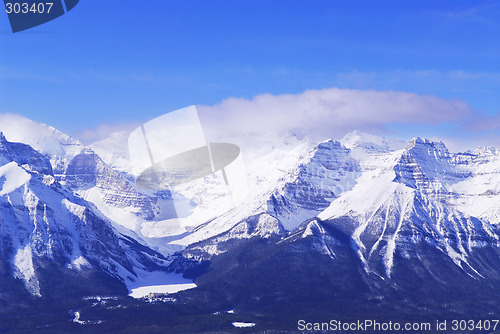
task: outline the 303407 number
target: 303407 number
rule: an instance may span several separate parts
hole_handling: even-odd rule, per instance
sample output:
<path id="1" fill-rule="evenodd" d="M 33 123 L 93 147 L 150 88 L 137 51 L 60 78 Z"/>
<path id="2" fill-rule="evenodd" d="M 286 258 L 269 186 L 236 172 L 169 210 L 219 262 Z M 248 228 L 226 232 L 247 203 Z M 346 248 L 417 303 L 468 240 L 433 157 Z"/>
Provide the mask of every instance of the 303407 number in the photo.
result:
<path id="1" fill-rule="evenodd" d="M 25 3 L 5 3 L 7 15 L 8 14 L 14 13 L 17 14 L 21 13 L 24 14 L 32 13 L 37 14 L 49 13 L 54 3 L 47 3 L 35 3 L 31 4 Z"/>
<path id="2" fill-rule="evenodd" d="M 495 331 L 497 328 L 498 323 L 499 325 L 500 320 L 480 320 L 476 321 L 472 320 L 453 320 L 451 325 L 451 330 L 456 331 L 472 331 L 476 330 L 483 331 Z"/>

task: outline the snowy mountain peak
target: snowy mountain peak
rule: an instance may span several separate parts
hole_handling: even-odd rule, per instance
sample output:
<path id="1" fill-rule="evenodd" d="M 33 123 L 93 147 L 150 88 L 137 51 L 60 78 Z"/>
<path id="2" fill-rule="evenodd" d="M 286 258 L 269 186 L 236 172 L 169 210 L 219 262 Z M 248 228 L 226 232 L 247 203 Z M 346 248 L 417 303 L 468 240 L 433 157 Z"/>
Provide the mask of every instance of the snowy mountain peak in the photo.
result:
<path id="1" fill-rule="evenodd" d="M 412 188 L 419 188 L 436 191 L 444 187 L 448 181 L 452 179 L 465 177 L 462 172 L 456 169 L 452 160 L 453 157 L 443 143 L 417 137 L 410 141 L 409 145 L 402 154 L 400 159 L 394 168 L 396 175 L 395 182 L 400 182 Z"/>
<path id="2" fill-rule="evenodd" d="M 0 114 L 0 130 L 9 141 L 27 144 L 39 152 L 48 156 L 55 172 L 57 173 L 64 168 L 64 162 L 78 154 L 84 146 L 77 140 L 59 131 L 53 127 L 45 124 L 39 123 L 19 115 L 9 114 Z"/>
<path id="3" fill-rule="evenodd" d="M 52 167 L 48 159 L 28 145 L 20 143 L 9 142 L 1 132 L 0 134 L 0 164 L 11 162 L 15 162 L 21 166 L 24 166 L 28 170 L 37 172 L 46 175 L 52 175 Z"/>
<path id="4" fill-rule="evenodd" d="M 443 142 L 442 141 L 436 142 L 438 141 L 433 141 L 426 138 L 422 138 L 418 137 L 412 139 L 409 143 L 407 147 L 407 151 L 416 147 L 421 148 L 426 148 L 429 150 L 435 150 L 444 154 L 449 154 L 449 152 L 447 148 Z"/>
<path id="5" fill-rule="evenodd" d="M 344 146 L 350 149 L 361 148 L 368 152 L 366 153 L 381 152 L 388 152 L 396 150 L 402 149 L 407 145 L 404 141 L 389 139 L 357 130 L 356 130 L 344 136 L 340 141 Z"/>
<path id="6" fill-rule="evenodd" d="M 288 230 L 294 230 L 304 221 L 311 218 L 324 209 L 343 192 L 352 188 L 355 183 L 359 168 L 358 163 L 349 155 L 351 151 L 338 141 L 328 140 L 321 143 L 312 150 L 308 158 L 296 168 L 292 175 L 283 186 L 275 191 L 270 197 L 267 203 L 269 213 L 280 220 L 281 224 Z"/>
<path id="7" fill-rule="evenodd" d="M 107 138 L 94 142 L 90 146 L 109 166 L 122 173 L 127 173 L 131 171 L 128 148 L 128 138 L 130 134 L 130 131 L 121 131 L 110 134 Z"/>
<path id="8" fill-rule="evenodd" d="M 472 151 L 470 151 L 470 150 L 465 153 L 468 153 L 478 155 L 483 155 L 490 156 L 499 155 L 499 150 L 498 150 L 494 147 L 490 147 L 492 146 L 488 147 L 478 147 Z"/>
<path id="9" fill-rule="evenodd" d="M 448 165 L 452 156 L 443 142 L 437 142 L 417 137 L 411 141 L 405 150 L 402 155 L 402 161 L 405 161 L 415 163 L 423 167 L 435 169 L 440 167 L 436 165 Z"/>
<path id="10" fill-rule="evenodd" d="M 331 148 L 341 148 L 345 149 L 346 147 L 339 141 L 333 139 L 329 139 L 320 143 L 317 147 L 320 148 L 324 148 L 328 147 Z"/>

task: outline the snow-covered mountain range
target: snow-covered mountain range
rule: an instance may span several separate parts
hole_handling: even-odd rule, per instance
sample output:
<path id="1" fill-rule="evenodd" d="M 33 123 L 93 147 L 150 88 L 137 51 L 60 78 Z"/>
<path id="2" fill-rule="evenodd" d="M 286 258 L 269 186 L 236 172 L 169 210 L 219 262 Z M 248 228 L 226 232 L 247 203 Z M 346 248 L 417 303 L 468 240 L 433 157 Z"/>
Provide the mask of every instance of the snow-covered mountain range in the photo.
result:
<path id="1" fill-rule="evenodd" d="M 209 176 L 178 187 L 171 191 L 149 192 L 136 187 L 128 162 L 126 133 L 117 133 L 104 140 L 87 146 L 51 127 L 14 115 L 0 115 L 0 201 L 1 269 L 33 295 L 43 295 L 51 284 L 43 277 L 45 268 L 55 268 L 65 276 L 92 270 L 122 282 L 137 280 L 156 271 L 186 273 L 201 263 L 211 262 L 215 270 L 227 266 L 226 274 L 238 267 L 238 275 L 248 270 L 217 259 L 229 258 L 247 248 L 265 247 L 277 261 L 299 253 L 333 270 L 353 273 L 349 279 L 340 274 L 335 282 L 343 286 L 344 279 L 356 280 L 375 296 L 390 286 L 399 291 L 411 291 L 410 285 L 425 281 L 432 282 L 432 289 L 474 282 L 480 292 L 496 288 L 500 281 L 500 152 L 493 148 L 482 148 L 462 153 L 450 153 L 443 143 L 417 138 L 407 142 L 391 140 L 360 132 L 353 132 L 341 139 L 315 143 L 308 138 L 300 139 L 288 134 L 247 134 L 219 139 L 241 146 L 247 172 L 249 194 L 241 204 L 232 202 L 216 177 Z M 168 204 L 174 195 L 185 199 L 191 208 L 191 215 L 182 219 L 174 219 L 168 215 Z M 255 272 L 273 270 L 266 261 L 252 259 Z M 203 286 L 211 287 L 211 276 L 200 271 L 198 281 Z"/>
<path id="2" fill-rule="evenodd" d="M 10 142 L 0 133 L 0 160 L 3 164 L 0 168 L 0 227 L 1 242 L 0 249 L 3 272 L 21 280 L 26 288 L 32 295 L 41 296 L 46 290 L 49 294 L 54 288 L 49 282 L 40 283 L 49 275 L 71 276 L 79 273 L 86 276 L 96 272 L 103 272 L 124 282 L 137 280 L 140 272 L 149 272 L 162 269 L 168 261 L 165 257 L 145 247 L 125 234 L 119 232 L 108 218 L 98 211 L 94 204 L 85 200 L 58 181 L 57 175 L 53 171 L 49 158 L 25 144 Z"/>

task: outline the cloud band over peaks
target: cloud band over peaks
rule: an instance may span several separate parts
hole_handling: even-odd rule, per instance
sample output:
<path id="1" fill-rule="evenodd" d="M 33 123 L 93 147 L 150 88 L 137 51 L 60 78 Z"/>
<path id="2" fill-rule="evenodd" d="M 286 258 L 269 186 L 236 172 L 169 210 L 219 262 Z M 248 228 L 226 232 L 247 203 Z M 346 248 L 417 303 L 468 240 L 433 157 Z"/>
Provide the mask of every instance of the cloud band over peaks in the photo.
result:
<path id="1" fill-rule="evenodd" d="M 403 92 L 341 89 L 335 88 L 316 90 L 308 90 L 299 94 L 286 94 L 280 95 L 262 94 L 251 99 L 237 98 L 229 98 L 213 106 L 199 106 L 200 116 L 211 131 L 228 133 L 269 132 L 289 132 L 301 136 L 307 136 L 322 138 L 336 138 L 354 130 L 360 130 L 376 132 L 384 132 L 386 124 L 426 124 L 430 125 L 461 120 L 471 114 L 472 109 L 467 103 L 457 100 L 448 100 L 432 96 Z"/>

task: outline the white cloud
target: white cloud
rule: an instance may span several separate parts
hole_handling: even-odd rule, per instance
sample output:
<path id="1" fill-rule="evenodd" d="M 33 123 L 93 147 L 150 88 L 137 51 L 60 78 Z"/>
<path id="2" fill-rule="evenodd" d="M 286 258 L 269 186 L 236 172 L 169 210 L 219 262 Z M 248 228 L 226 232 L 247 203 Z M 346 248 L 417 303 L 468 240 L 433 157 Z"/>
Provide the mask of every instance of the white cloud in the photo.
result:
<path id="1" fill-rule="evenodd" d="M 72 134 L 73 137 L 78 139 L 84 143 L 89 144 L 109 137 L 111 134 L 124 131 L 130 132 L 139 126 L 141 124 L 135 123 L 128 124 L 115 124 L 111 125 L 107 124 L 103 124 L 99 125 L 96 129 L 88 129 Z"/>
<path id="2" fill-rule="evenodd" d="M 419 95 L 411 93 L 388 91 L 384 92 L 368 90 L 354 90 L 331 88 L 319 90 L 308 90 L 300 94 L 273 95 L 269 94 L 259 95 L 251 99 L 235 98 L 229 98 L 214 106 L 200 106 L 199 110 L 202 121 L 207 127 L 209 132 L 228 133 L 271 132 L 290 132 L 300 136 L 308 135 L 314 138 L 339 138 L 350 131 L 357 130 L 379 133 L 386 132 L 385 125 L 390 124 L 426 124 L 430 125 L 461 120 L 471 114 L 472 108 L 464 102 L 457 100 L 448 100 L 430 96 Z"/>
<path id="3" fill-rule="evenodd" d="M 241 135 L 264 132 L 279 134 L 292 133 L 300 137 L 308 136 L 317 141 L 330 138 L 339 139 L 351 131 L 360 130 L 375 134 L 408 140 L 416 135 L 444 141 L 452 151 L 462 151 L 480 146 L 499 146 L 500 138 L 494 133 L 500 123 L 500 116 L 491 117 L 474 111 L 466 102 L 404 92 L 364 90 L 354 90 L 331 88 L 319 90 L 308 90 L 299 94 L 272 95 L 268 94 L 259 95 L 251 99 L 237 98 L 229 98 L 213 106 L 197 106 L 207 139 L 211 141 L 232 135 Z M 137 127 L 139 123 L 109 125 L 104 124 L 94 129 L 74 133 L 75 137 L 87 144 L 109 137 L 114 132 L 125 131 L 129 132 Z"/>

